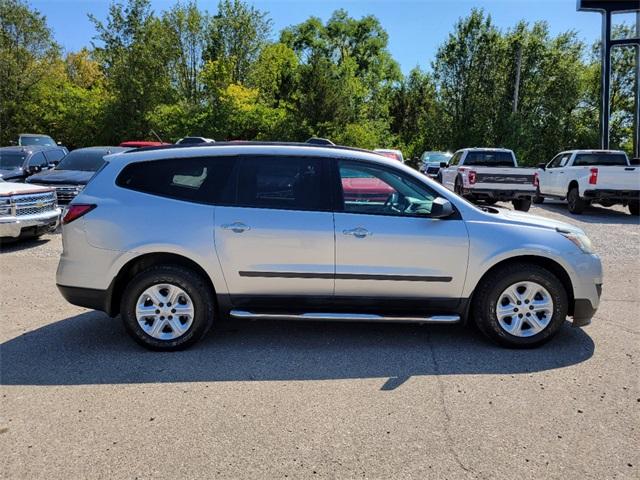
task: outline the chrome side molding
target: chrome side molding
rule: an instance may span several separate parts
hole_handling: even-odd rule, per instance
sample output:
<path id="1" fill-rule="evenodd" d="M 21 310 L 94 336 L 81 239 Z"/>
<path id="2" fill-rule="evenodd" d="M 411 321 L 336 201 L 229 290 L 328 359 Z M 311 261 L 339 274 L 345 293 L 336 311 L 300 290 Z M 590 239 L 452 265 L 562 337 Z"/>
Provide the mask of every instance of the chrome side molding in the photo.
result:
<path id="1" fill-rule="evenodd" d="M 409 316 L 390 316 L 374 314 L 342 313 L 318 313 L 314 312 L 297 314 L 279 313 L 264 313 L 241 310 L 231 310 L 229 315 L 233 318 L 242 319 L 268 319 L 291 320 L 332 321 L 352 321 L 375 322 L 402 322 L 415 323 L 448 324 L 456 323 L 460 321 L 460 315 Z"/>

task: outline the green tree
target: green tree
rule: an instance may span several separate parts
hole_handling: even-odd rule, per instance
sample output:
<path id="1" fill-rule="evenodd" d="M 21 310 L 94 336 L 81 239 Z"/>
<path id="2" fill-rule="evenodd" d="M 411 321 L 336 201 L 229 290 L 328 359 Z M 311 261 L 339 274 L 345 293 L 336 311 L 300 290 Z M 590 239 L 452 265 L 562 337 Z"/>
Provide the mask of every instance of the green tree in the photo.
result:
<path id="1" fill-rule="evenodd" d="M 20 0 L 2 0 L 0 4 L 0 143 L 6 144 L 15 139 L 19 131 L 33 128 L 32 121 L 26 113 L 24 107 L 28 103 L 34 101 L 38 85 L 50 72 L 59 56 L 59 48 L 53 39 L 45 18 L 38 11 L 30 9 L 28 5 Z"/>
<path id="2" fill-rule="evenodd" d="M 258 57 L 262 48 L 268 41 L 271 31 L 271 22 L 266 13 L 259 10 L 240 0 L 221 0 L 218 5 L 217 13 L 212 17 L 207 30 L 207 45 L 204 59 L 213 61 L 220 60 L 230 65 L 231 80 L 235 83 L 245 83 L 248 79 L 251 68 Z"/>
<path id="3" fill-rule="evenodd" d="M 145 138 L 149 136 L 150 124 L 148 120 L 148 114 L 161 104 L 166 104 L 175 98 L 171 83 L 170 66 L 174 59 L 174 53 L 166 27 L 151 11 L 149 0 L 127 0 L 126 4 L 111 3 L 106 24 L 90 15 L 97 31 L 95 53 L 102 66 L 112 101 L 109 106 L 105 121 L 111 126 L 110 142 L 117 143 L 126 138 Z"/>

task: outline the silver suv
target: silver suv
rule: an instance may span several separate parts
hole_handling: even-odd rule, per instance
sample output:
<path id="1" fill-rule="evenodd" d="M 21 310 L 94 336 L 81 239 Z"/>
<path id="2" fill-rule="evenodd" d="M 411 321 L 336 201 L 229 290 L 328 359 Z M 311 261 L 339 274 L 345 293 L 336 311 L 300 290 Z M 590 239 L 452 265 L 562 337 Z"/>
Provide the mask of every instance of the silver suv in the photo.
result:
<path id="1" fill-rule="evenodd" d="M 63 220 L 63 250 L 57 273 L 57 286 L 68 302 L 121 316 L 128 332 L 142 345 L 157 350 L 181 349 L 199 340 L 220 318 L 328 320 L 438 323 L 475 322 L 488 337 L 508 347 L 535 347 L 552 337 L 570 315 L 574 326 L 587 325 L 598 307 L 602 281 L 601 263 L 584 233 L 573 226 L 526 214 L 489 208 L 478 208 L 415 170 L 371 152 L 336 146 L 231 142 L 197 146 L 149 148 L 108 156 L 103 168 L 69 206 Z"/>

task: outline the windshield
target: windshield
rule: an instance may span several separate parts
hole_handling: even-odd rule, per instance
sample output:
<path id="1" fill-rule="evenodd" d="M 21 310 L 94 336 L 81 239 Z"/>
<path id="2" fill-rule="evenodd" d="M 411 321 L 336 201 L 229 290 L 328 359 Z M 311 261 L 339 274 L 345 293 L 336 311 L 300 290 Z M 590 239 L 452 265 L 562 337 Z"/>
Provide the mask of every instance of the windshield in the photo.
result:
<path id="1" fill-rule="evenodd" d="M 29 145 L 52 146 L 56 146 L 55 141 L 51 137 L 42 135 L 44 136 L 20 136 L 20 144 L 25 146 Z"/>
<path id="2" fill-rule="evenodd" d="M 515 167 L 514 160 L 510 152 L 500 151 L 469 151 L 464 161 L 464 165 L 469 166 L 505 167 Z"/>
<path id="3" fill-rule="evenodd" d="M 626 166 L 628 165 L 626 157 L 623 153 L 607 153 L 603 152 L 599 153 L 577 154 L 573 164 L 575 166 Z"/>
<path id="4" fill-rule="evenodd" d="M 95 172 L 101 167 L 104 162 L 103 157 L 108 154 L 108 150 L 84 150 L 80 149 L 71 152 L 63 158 L 55 169 L 58 170 L 74 170 Z"/>
<path id="5" fill-rule="evenodd" d="M 442 162 L 448 163 L 448 162 L 452 155 L 448 155 L 443 153 L 428 153 L 430 154 L 425 154 L 422 159 L 424 163 L 434 163 L 438 164 Z"/>
<path id="6" fill-rule="evenodd" d="M 0 152 L 0 168 L 5 169 L 13 169 L 18 168 L 22 166 L 26 158 L 26 153 L 22 152 Z"/>

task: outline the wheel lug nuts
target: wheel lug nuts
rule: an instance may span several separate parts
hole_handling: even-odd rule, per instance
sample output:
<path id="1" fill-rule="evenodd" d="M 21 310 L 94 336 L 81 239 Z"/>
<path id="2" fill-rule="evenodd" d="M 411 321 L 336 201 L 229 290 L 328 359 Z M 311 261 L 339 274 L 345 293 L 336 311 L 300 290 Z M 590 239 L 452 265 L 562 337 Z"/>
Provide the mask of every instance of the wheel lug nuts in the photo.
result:
<path id="1" fill-rule="evenodd" d="M 520 310 L 518 308 L 514 308 L 514 312 L 518 312 Z"/>
<path id="2" fill-rule="evenodd" d="M 167 307 L 171 307 L 171 302 L 168 302 L 167 305 Z"/>
<path id="3" fill-rule="evenodd" d="M 156 314 L 160 314 L 160 310 L 158 309 L 156 310 L 155 311 Z"/>
<path id="4" fill-rule="evenodd" d="M 164 316 L 160 316 L 160 320 L 164 320 L 165 317 Z"/>
<path id="5" fill-rule="evenodd" d="M 171 313 L 176 313 L 176 311 L 177 310 L 173 309 L 172 308 Z"/>
<path id="6" fill-rule="evenodd" d="M 160 304 L 159 302 L 159 306 L 162 307 L 165 305 L 161 302 Z"/>
<path id="7" fill-rule="evenodd" d="M 172 320 L 173 318 L 172 314 L 171 316 L 170 314 L 168 317 L 169 320 Z"/>
<path id="8" fill-rule="evenodd" d="M 522 302 L 521 301 L 517 301 L 517 304 L 520 305 L 521 305 Z M 161 305 L 162 307 L 162 304 Z"/>
<path id="9" fill-rule="evenodd" d="M 519 318 L 523 318 L 523 314 L 519 314 L 519 316 L 518 314 Z"/>
<path id="10" fill-rule="evenodd" d="M 529 300 L 525 300 L 525 303 L 528 304 L 529 302 Z"/>
<path id="11" fill-rule="evenodd" d="M 530 310 L 533 310 L 534 308 L 531 304 L 529 307 Z"/>
<path id="12" fill-rule="evenodd" d="M 526 316 L 530 316 L 530 313 L 528 312 L 527 311 Z"/>

